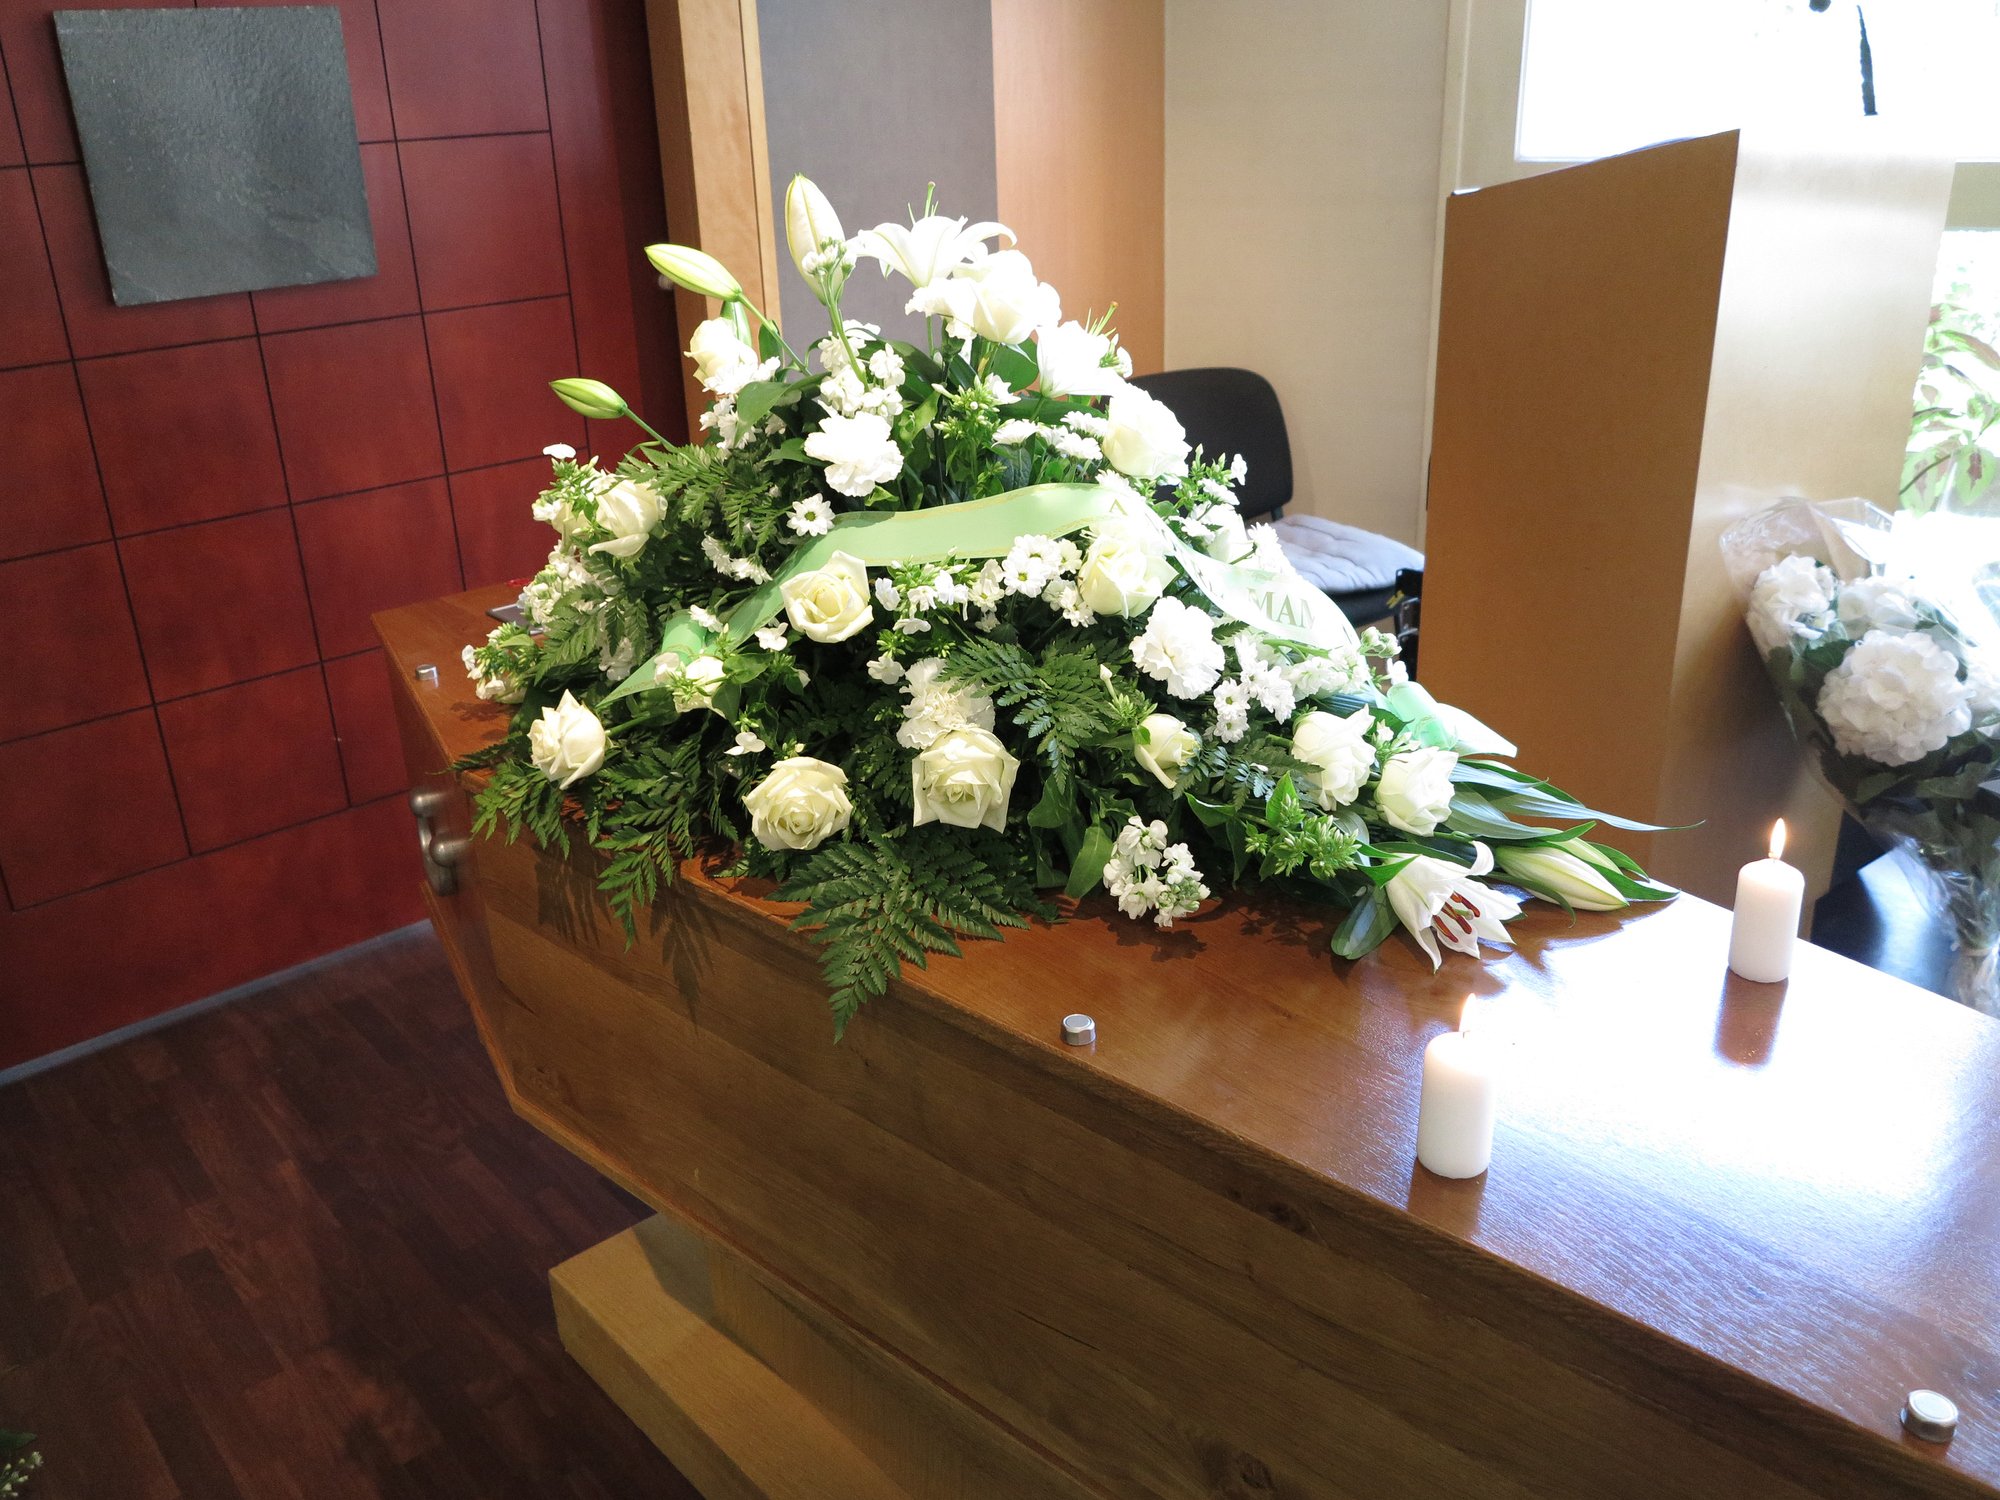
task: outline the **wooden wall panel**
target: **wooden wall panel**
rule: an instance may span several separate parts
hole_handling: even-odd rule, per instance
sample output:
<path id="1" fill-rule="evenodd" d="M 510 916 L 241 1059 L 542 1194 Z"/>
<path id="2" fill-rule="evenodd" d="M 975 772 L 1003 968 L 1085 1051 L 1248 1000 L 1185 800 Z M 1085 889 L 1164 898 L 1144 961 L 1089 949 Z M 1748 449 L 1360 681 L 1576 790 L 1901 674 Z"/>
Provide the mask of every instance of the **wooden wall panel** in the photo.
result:
<path id="1" fill-rule="evenodd" d="M 1736 868 L 1756 854 L 1775 815 L 1794 824 L 1793 859 L 1823 891 L 1839 818 L 1788 734 L 1724 571 L 1717 540 L 1730 523 L 1787 496 L 1894 498 L 1949 178 L 1948 164 L 1902 154 L 1867 136 L 1800 142 L 1731 131 L 1456 196 L 1448 204 L 1430 490 L 1422 674 L 1432 691 L 1505 728 L 1527 764 L 1594 805 L 1691 830 L 1621 839 L 1664 878 L 1717 902 L 1731 901 Z"/>
<path id="2" fill-rule="evenodd" d="M 1117 302 L 1116 326 L 1140 373 L 1163 367 L 1165 336 L 1165 18 L 1161 0 L 993 0 L 993 42 L 999 218 L 1013 229 L 1043 278 L 1061 290 L 1065 315 L 1081 319 Z"/>

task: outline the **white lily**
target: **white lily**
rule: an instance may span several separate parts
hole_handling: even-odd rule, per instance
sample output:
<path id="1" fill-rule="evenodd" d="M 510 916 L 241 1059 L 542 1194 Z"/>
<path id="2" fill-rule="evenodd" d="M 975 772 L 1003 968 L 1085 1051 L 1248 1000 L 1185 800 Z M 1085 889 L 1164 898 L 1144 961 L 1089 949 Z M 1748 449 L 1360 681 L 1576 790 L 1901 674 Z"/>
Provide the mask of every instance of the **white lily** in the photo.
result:
<path id="1" fill-rule="evenodd" d="M 1595 863 L 1598 856 L 1579 840 L 1572 851 L 1559 846 L 1503 846 L 1497 858 L 1504 874 L 1533 891 L 1568 903 L 1573 909 L 1593 911 L 1617 910 L 1631 904 L 1604 876 L 1601 867 Z"/>
<path id="2" fill-rule="evenodd" d="M 788 186 L 785 202 L 786 232 L 789 251 L 801 275 L 817 289 L 817 278 L 825 252 L 845 239 L 841 223 L 829 199 L 813 182 L 802 174 L 797 174 Z"/>
<path id="3" fill-rule="evenodd" d="M 998 222 L 985 221 L 968 226 L 966 219 L 931 215 L 905 226 L 889 222 L 858 233 L 852 243 L 856 254 L 877 258 L 885 278 L 892 270 L 900 272 L 921 290 L 945 277 L 962 264 L 983 258 L 987 252 L 985 241 L 1002 234 L 1011 245 L 1016 240 L 1012 231 Z"/>
<path id="4" fill-rule="evenodd" d="M 1397 917 L 1411 933 L 1437 969 L 1441 963 L 1440 938 L 1447 947 L 1477 957 L 1481 941 L 1506 946 L 1512 941 L 1503 924 L 1520 913 L 1521 902 L 1474 879 L 1491 871 L 1494 864 L 1491 850 L 1480 842 L 1472 868 L 1431 856 L 1415 856 L 1389 880 L 1385 893 Z"/>

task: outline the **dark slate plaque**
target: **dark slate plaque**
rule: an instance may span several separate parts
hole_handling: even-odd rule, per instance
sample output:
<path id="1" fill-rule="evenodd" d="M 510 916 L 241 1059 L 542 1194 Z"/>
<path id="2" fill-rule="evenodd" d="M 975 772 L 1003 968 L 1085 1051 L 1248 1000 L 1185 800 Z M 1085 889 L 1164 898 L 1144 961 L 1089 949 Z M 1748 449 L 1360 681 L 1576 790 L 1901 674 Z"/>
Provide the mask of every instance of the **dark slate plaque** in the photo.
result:
<path id="1" fill-rule="evenodd" d="M 374 275 L 376 264 L 338 10 L 331 6 L 56 11 L 54 17 L 113 297 L 122 306 Z"/>

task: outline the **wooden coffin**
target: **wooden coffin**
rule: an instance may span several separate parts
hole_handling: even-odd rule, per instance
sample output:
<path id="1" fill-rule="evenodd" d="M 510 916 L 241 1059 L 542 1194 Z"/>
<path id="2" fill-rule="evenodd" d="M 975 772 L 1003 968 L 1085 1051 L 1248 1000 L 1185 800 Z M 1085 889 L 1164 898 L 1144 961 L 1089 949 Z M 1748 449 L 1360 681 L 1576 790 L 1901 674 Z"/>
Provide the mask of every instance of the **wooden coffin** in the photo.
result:
<path id="1" fill-rule="evenodd" d="M 1814 947 L 1788 986 L 1754 986 L 1725 976 L 1728 913 L 1692 898 L 1624 920 L 1538 910 L 1518 923 L 1519 951 L 1482 966 L 1453 956 L 1438 975 L 1402 940 L 1351 966 L 1329 956 L 1324 914 L 1237 898 L 1167 934 L 1098 907 L 910 973 L 835 1045 L 810 944 L 752 891 L 687 866 L 645 939 L 630 948 L 594 900 L 588 862 L 489 841 L 466 850 L 432 913 L 519 1113 L 667 1216 L 557 1271 L 558 1308 L 571 1349 L 710 1495 L 1109 1496 L 2000 1496 L 2000 1026 Z M 497 590 L 380 616 L 411 766 L 448 857 L 465 822 L 465 794 L 438 768 L 501 732 L 506 711 L 474 701 L 455 664 Z M 1513 1042 L 1492 1171 L 1469 1183 L 1440 1180 L 1413 1166 L 1421 1050 L 1472 993 L 1494 997 L 1491 1023 Z M 1905 1435 L 1897 1416 L 1911 1387 L 1944 1391 L 1964 1413 L 1948 1446 Z M 1097 1019 L 1094 1047 L 1063 1046 L 1059 1018 L 1081 1009 Z"/>

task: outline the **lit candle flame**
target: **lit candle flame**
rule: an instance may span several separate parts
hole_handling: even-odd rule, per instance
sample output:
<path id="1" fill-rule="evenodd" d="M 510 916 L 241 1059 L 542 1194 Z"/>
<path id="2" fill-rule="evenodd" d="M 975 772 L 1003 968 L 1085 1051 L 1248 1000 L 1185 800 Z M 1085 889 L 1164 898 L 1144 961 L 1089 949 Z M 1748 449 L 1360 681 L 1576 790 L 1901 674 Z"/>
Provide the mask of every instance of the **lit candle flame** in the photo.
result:
<path id="1" fill-rule="evenodd" d="M 1474 1014 L 1475 998 L 1472 994 L 1468 994 L 1462 1007 L 1460 1023 L 1458 1029 L 1461 1035 L 1469 1034 L 1470 1022 Z"/>
<path id="2" fill-rule="evenodd" d="M 1774 824 L 1771 835 L 1769 850 L 1769 857 L 1773 860 L 1781 860 L 1786 844 L 1787 832 L 1784 820 L 1780 817 Z"/>

